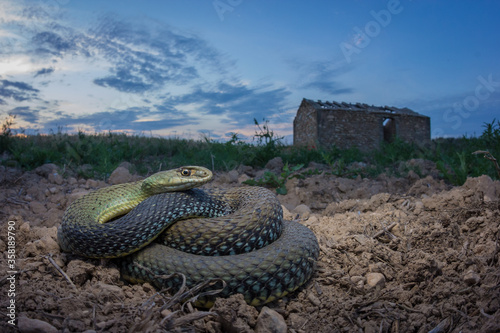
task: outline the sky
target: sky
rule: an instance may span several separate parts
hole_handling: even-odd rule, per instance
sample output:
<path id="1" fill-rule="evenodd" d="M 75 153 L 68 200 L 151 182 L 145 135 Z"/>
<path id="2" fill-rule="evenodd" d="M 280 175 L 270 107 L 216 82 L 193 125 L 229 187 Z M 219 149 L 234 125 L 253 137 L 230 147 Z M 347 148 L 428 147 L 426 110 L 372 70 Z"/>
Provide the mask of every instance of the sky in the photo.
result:
<path id="1" fill-rule="evenodd" d="M 241 139 L 251 140 L 256 129 L 254 119 L 262 124 L 266 120 L 275 134 L 284 137 L 285 142 L 292 143 L 293 120 L 302 99 L 407 107 L 431 118 L 431 137 L 478 136 L 487 124 L 500 117 L 500 1 L 372 0 L 307 1 L 221 0 L 162 1 L 112 0 L 0 0 L 0 121 L 15 114 L 14 129 L 27 134 L 62 132 L 124 132 L 133 134 L 198 139 L 207 138 L 224 141 L 236 132 Z"/>

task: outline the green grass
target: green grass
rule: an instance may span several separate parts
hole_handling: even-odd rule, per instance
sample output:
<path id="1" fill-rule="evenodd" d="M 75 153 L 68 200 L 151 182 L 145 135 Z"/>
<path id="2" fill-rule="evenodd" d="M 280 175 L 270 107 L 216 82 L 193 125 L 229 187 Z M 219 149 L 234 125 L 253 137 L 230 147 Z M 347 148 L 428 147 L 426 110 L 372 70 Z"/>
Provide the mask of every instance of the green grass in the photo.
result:
<path id="1" fill-rule="evenodd" d="M 15 120 L 11 117 L 4 121 L 0 135 L 0 154 L 7 157 L 2 160 L 2 164 L 30 170 L 46 163 L 54 163 L 62 167 L 70 173 L 87 178 L 106 178 L 121 163 L 125 161 L 133 165 L 137 173 L 144 175 L 182 165 L 201 165 L 217 171 L 228 171 L 236 168 L 242 164 L 254 167 L 263 167 L 271 159 L 279 156 L 287 166 L 286 175 L 277 175 L 275 179 L 268 176 L 268 181 L 276 180 L 275 187 L 282 188 L 285 180 L 296 175 L 302 177 L 318 173 L 317 170 L 299 170 L 303 166 L 307 167 L 311 161 L 328 165 L 329 173 L 345 177 L 375 177 L 381 173 L 403 177 L 409 170 L 401 169 L 401 163 L 413 158 L 421 158 L 436 162 L 442 178 L 452 184 L 459 185 L 463 184 L 467 178 L 486 174 L 495 179 L 499 178 L 494 164 L 482 154 L 473 154 L 477 150 L 487 151 L 496 158 L 500 158 L 500 122 L 494 119 L 491 123 L 484 124 L 484 132 L 478 137 L 467 137 L 448 139 L 434 139 L 431 147 L 423 148 L 399 140 L 381 145 L 380 149 L 369 153 L 363 153 L 356 149 L 342 150 L 334 146 L 312 149 L 283 145 L 281 137 L 276 136 L 265 119 L 262 125 L 255 120 L 256 132 L 252 143 L 243 142 L 235 133 L 228 142 L 219 142 L 206 138 L 199 140 L 176 139 L 111 133 L 89 134 L 82 133 L 70 134 L 60 132 L 47 135 L 15 135 L 11 127 Z M 354 162 L 363 162 L 367 166 L 358 170 L 349 166 Z M 413 170 L 419 174 L 421 170 Z"/>

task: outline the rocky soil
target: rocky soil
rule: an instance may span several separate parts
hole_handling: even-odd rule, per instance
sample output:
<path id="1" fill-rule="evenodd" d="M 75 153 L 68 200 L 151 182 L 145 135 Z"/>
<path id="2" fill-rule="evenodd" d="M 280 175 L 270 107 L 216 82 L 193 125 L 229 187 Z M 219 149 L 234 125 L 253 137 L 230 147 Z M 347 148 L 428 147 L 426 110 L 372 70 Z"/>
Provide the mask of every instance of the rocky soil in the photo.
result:
<path id="1" fill-rule="evenodd" d="M 403 179 L 380 175 L 376 180 L 339 178 L 325 172 L 300 179 L 293 178 L 286 183 L 288 194 L 279 198 L 284 208 L 286 219 L 297 219 L 316 233 L 321 249 L 316 274 L 304 288 L 286 298 L 259 308 L 248 306 L 239 295 L 226 299 L 219 299 L 211 310 L 198 309 L 179 301 L 179 295 L 171 295 L 166 291 L 159 292 L 149 285 L 131 285 L 121 280 L 119 271 L 111 261 L 86 259 L 62 253 L 56 241 L 56 231 L 64 211 L 72 201 L 94 189 L 140 178 L 129 173 L 127 163 L 120 167 L 106 180 L 78 179 L 67 175 L 55 166 L 48 164 L 30 172 L 0 167 L 0 277 L 0 331 L 7 332 L 332 332 L 500 332 L 500 182 L 491 180 L 488 176 L 468 179 L 462 187 L 452 187 L 439 180 L 434 166 L 428 161 L 413 160 L 425 176 L 421 177 L 411 170 Z M 205 186 L 241 186 L 241 182 L 260 172 L 241 167 L 228 173 L 218 174 L 215 181 Z M 9 269 L 8 255 L 12 252 L 8 237 L 9 225 L 15 234 L 15 269 Z M 15 299 L 16 327 L 9 324 L 10 300 Z"/>

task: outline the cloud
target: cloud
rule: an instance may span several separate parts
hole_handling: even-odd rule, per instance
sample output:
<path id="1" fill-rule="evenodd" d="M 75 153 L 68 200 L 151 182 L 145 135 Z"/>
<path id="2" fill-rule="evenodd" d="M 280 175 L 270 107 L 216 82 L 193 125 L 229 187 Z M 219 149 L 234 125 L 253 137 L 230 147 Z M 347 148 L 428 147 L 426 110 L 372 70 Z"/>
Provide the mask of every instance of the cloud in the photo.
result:
<path id="1" fill-rule="evenodd" d="M 52 31 L 43 31 L 35 34 L 32 38 L 33 44 L 37 46 L 34 51 L 38 54 L 47 54 L 56 56 L 61 57 L 65 53 L 74 53 L 77 49 L 77 48 L 73 40 L 64 36 L 62 36 Z"/>
<path id="2" fill-rule="evenodd" d="M 117 20 L 111 17 L 105 17 L 96 28 L 90 31 L 88 35 L 95 36 L 91 42 L 96 51 L 110 62 L 109 75 L 97 78 L 93 81 L 96 85 L 113 88 L 122 92 L 141 93 L 160 89 L 167 84 L 184 85 L 192 83 L 200 77 L 199 71 L 203 65 L 207 65 L 214 71 L 220 74 L 225 72 L 228 63 L 221 54 L 196 35 L 176 32 L 170 27 L 153 21 L 139 22 L 129 21 L 125 22 Z"/>
<path id="3" fill-rule="evenodd" d="M 343 94 L 347 94 L 355 91 L 351 88 L 340 88 L 338 83 L 328 80 L 317 79 L 307 83 L 301 87 L 305 89 L 310 89 L 317 90 L 324 93 L 328 96 Z"/>
<path id="4" fill-rule="evenodd" d="M 92 103 L 103 110 L 92 114 L 79 115 L 78 103 L 63 95 L 59 100 L 42 100 L 43 93 L 27 82 L 0 80 L 0 104 L 11 98 L 18 102 L 36 101 L 37 105 L 16 109 L 24 119 L 33 121 L 49 130 L 60 126 L 76 129 L 80 126 L 90 127 L 96 130 L 131 130 L 135 131 L 171 129 L 178 126 L 195 125 L 199 129 L 208 118 L 213 124 L 215 118 L 220 116 L 220 122 L 229 123 L 230 127 L 250 125 L 256 119 L 268 118 L 285 107 L 287 97 L 292 93 L 287 88 L 264 84 L 254 87 L 242 84 L 235 73 L 234 62 L 228 59 L 205 40 L 197 35 L 178 30 L 163 23 L 145 17 L 120 19 L 113 15 L 104 15 L 82 28 L 66 21 L 64 11 L 38 7 L 27 2 L 17 13 L 19 20 L 9 26 L 13 36 L 19 36 L 15 41 L 0 38 L 0 59 L 22 56 L 29 59 L 34 85 L 43 90 L 50 82 L 51 89 L 61 84 L 69 87 L 82 69 L 86 72 L 82 75 L 98 92 L 88 91 L 87 96 L 102 96 L 101 89 L 110 90 L 111 94 L 122 93 L 139 95 L 141 99 L 136 99 L 122 109 L 114 109 L 93 100 Z M 42 82 L 36 78 L 50 75 L 54 80 Z M 62 105 L 71 105 L 72 114 L 61 110 Z M 28 113 L 43 110 L 30 118 Z M 196 103 L 196 110 L 185 106 Z"/>
<path id="5" fill-rule="evenodd" d="M 298 89 L 308 89 L 326 94 L 325 99 L 329 98 L 334 95 L 354 93 L 354 88 L 343 86 L 339 81 L 339 76 L 346 73 L 351 70 L 351 66 L 347 65 L 343 62 L 339 63 L 335 63 L 327 60 L 321 60 L 309 62 L 297 58 L 288 60 L 289 65 L 299 74 L 298 85 Z"/>
<path id="6" fill-rule="evenodd" d="M 29 55 L 34 62 L 57 63 L 64 59 L 86 59 L 90 63 L 98 63 L 107 67 L 108 73 L 94 78 L 93 83 L 101 87 L 109 88 L 122 92 L 142 94 L 147 91 L 157 91 L 167 84 L 184 85 L 189 84 L 200 78 L 200 71 L 208 70 L 217 74 L 226 73 L 231 64 L 222 54 L 197 35 L 177 31 L 168 25 L 144 17 L 121 20 L 110 14 L 102 16 L 88 28 L 80 28 L 65 21 L 63 11 L 57 8 L 45 8 L 39 4 L 31 4 L 27 2 L 24 6 L 20 6 L 14 16 L 18 18 L 15 24 L 10 24 L 8 28 L 12 36 L 21 36 L 16 39 L 0 38 L 0 57 L 7 56 Z M 34 76 L 52 73 L 49 69 L 45 69 Z"/>
<path id="7" fill-rule="evenodd" d="M 268 86 L 264 86 L 257 88 L 253 88 L 240 84 L 231 84 L 223 81 L 219 81 L 216 86 L 211 88 L 198 86 L 191 93 L 172 97 L 168 100 L 172 105 L 196 103 L 201 105 L 198 109 L 201 114 L 222 115 L 228 119 L 224 122 L 232 122 L 238 125 L 245 125 L 252 122 L 254 118 L 258 119 L 267 118 L 272 114 L 283 108 L 286 102 L 286 97 L 291 94 L 285 87 L 275 88 Z"/>
<path id="8" fill-rule="evenodd" d="M 54 72 L 55 70 L 55 69 L 51 67 L 52 68 L 43 68 L 37 71 L 34 75 L 34 77 L 37 77 L 43 75 L 48 75 Z"/>
<path id="9" fill-rule="evenodd" d="M 31 108 L 27 106 L 22 106 L 24 107 L 16 107 L 9 111 L 9 114 L 15 115 L 17 118 L 25 121 L 29 123 L 34 123 L 38 122 L 39 118 L 39 111 L 37 110 L 31 110 Z"/>
<path id="10" fill-rule="evenodd" d="M 39 90 L 32 87 L 31 85 L 24 82 L 16 81 L 12 81 L 4 79 L 0 81 L 0 95 L 1 105 L 6 103 L 3 98 L 11 98 L 18 102 L 28 101 L 38 99 Z"/>
<path id="11" fill-rule="evenodd" d="M 159 110 L 146 107 L 132 107 L 124 110 L 112 110 L 79 116 L 62 116 L 45 124 L 47 129 L 63 126 L 64 127 L 74 127 L 83 126 L 93 128 L 96 132 L 109 130 L 120 131 L 127 131 L 125 130 L 138 131 L 161 130 L 183 125 L 195 124 L 200 123 L 186 114 L 175 110 L 167 110 L 171 113 L 166 112 L 165 108 Z"/>

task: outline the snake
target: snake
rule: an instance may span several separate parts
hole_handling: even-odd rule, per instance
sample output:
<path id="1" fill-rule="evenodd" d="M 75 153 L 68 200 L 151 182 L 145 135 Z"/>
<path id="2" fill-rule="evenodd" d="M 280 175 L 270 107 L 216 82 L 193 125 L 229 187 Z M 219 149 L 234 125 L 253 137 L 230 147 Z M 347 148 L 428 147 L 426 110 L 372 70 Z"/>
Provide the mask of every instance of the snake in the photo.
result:
<path id="1" fill-rule="evenodd" d="M 310 229 L 296 221 L 284 221 L 282 207 L 274 193 L 264 187 L 242 186 L 225 189 L 211 188 L 197 188 L 213 179 L 213 174 L 209 169 L 198 166 L 184 166 L 179 168 L 159 172 L 139 181 L 108 186 L 89 193 L 73 201 L 65 212 L 57 232 L 58 242 L 63 251 L 89 258 L 113 258 L 117 263 L 123 279 L 132 283 L 149 283 L 158 289 L 179 289 L 182 284 L 190 288 L 206 281 L 216 281 L 210 289 L 220 288 L 216 296 L 226 297 L 240 292 L 248 304 L 258 306 L 268 303 L 292 293 L 307 283 L 314 273 L 315 265 L 319 255 L 319 245 L 316 237 Z M 211 307 L 216 299 L 213 294 L 207 293 L 196 300 L 195 305 L 202 307 Z"/>

